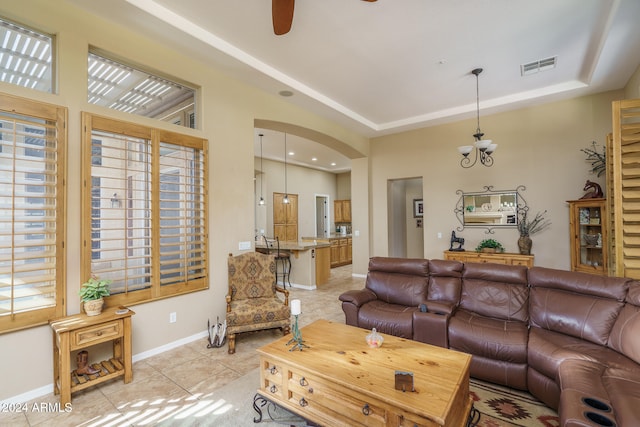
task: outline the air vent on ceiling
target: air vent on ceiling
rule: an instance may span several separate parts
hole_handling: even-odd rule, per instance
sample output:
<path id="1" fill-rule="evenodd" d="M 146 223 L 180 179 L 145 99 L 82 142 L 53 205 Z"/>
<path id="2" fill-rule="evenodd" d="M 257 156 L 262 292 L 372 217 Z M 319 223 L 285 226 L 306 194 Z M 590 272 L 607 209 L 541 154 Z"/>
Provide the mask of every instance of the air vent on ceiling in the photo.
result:
<path id="1" fill-rule="evenodd" d="M 557 56 L 555 56 L 524 64 L 521 65 L 521 75 L 524 76 L 533 74 L 555 68 L 557 61 Z"/>

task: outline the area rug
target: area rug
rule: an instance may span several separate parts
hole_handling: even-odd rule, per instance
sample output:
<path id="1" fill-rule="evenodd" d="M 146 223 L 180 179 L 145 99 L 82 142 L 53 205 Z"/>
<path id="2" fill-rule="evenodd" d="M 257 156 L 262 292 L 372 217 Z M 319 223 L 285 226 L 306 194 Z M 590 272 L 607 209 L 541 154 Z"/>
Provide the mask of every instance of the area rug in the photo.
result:
<path id="1" fill-rule="evenodd" d="M 471 379 L 470 388 L 470 394 L 476 408 L 481 414 L 480 420 L 477 425 L 481 427 L 510 427 L 514 426 L 533 427 L 556 427 L 560 425 L 558 414 L 553 410 L 549 408 L 528 393 L 515 390 L 493 384 Z"/>
<path id="2" fill-rule="evenodd" d="M 259 370 L 255 369 L 234 381 L 208 395 L 198 398 L 197 411 L 189 409 L 172 415 L 160 420 L 155 425 L 172 426 L 214 426 L 218 427 L 259 426 L 271 427 L 289 425 L 302 427 L 307 425 L 303 419 L 278 407 L 265 405 L 260 407 L 262 414 L 262 422 L 258 424 L 254 423 L 254 419 L 260 417 L 253 408 L 254 402 L 253 398 L 259 385 Z M 560 425 L 557 414 L 528 394 L 472 379 L 470 386 L 474 407 L 482 413 L 477 426 L 484 427 L 556 427 Z"/>

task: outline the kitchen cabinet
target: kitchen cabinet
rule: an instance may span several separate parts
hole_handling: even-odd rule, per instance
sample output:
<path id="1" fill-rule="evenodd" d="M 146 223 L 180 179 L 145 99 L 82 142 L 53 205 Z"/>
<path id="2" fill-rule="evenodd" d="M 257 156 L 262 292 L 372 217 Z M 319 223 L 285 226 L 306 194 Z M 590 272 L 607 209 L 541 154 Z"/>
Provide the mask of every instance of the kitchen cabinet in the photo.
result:
<path id="1" fill-rule="evenodd" d="M 334 200 L 334 221 L 337 225 L 337 223 L 351 223 L 351 200 Z"/>
<path id="2" fill-rule="evenodd" d="M 298 194 L 288 194 L 289 202 L 288 204 L 283 203 L 284 193 L 273 193 L 273 211 L 274 237 L 277 237 L 281 241 L 298 241 Z"/>
<path id="3" fill-rule="evenodd" d="M 608 248 L 607 243 L 608 239 L 607 220 L 605 208 L 606 200 L 602 198 L 569 201 L 570 225 L 571 270 L 603 275 L 608 275 Z"/>
<path id="4" fill-rule="evenodd" d="M 332 238 L 330 239 L 331 247 L 331 266 L 332 268 L 344 265 L 352 264 L 352 237 L 346 237 Z"/>

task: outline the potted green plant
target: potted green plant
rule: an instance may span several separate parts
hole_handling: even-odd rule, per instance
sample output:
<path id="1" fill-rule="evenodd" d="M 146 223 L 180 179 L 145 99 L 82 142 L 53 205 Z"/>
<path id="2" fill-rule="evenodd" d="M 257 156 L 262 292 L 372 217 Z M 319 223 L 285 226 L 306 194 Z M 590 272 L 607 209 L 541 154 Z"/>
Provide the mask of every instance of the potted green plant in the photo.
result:
<path id="1" fill-rule="evenodd" d="M 112 281 L 107 279 L 101 279 L 95 275 L 91 275 L 88 281 L 82 284 L 79 293 L 85 313 L 89 316 L 94 316 L 101 313 L 104 301 L 103 297 L 111 295 L 109 287 Z"/>
<path id="2" fill-rule="evenodd" d="M 504 248 L 501 243 L 493 239 L 483 239 L 478 245 L 475 250 L 478 252 L 493 252 L 491 253 L 500 252 L 504 252 Z"/>
<path id="3" fill-rule="evenodd" d="M 550 220 L 544 218 L 547 212 L 546 210 L 537 213 L 533 219 L 529 220 L 526 211 L 524 212 L 517 225 L 520 236 L 518 240 L 518 246 L 521 254 L 528 255 L 531 253 L 532 242 L 530 235 L 537 233 L 547 228 L 551 224 Z"/>

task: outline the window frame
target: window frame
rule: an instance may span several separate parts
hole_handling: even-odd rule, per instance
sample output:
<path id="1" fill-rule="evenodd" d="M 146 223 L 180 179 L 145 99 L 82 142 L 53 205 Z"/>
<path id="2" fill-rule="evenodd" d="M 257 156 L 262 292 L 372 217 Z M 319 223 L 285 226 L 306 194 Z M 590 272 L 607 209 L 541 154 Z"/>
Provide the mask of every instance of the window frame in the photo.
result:
<path id="1" fill-rule="evenodd" d="M 151 148 L 151 256 L 152 274 L 150 283 L 145 283 L 145 287 L 105 297 L 105 306 L 133 305 L 202 290 L 209 289 L 208 230 L 208 182 L 207 178 L 208 162 L 208 141 L 205 139 L 93 114 L 82 111 L 82 142 L 81 146 L 82 166 L 82 212 L 81 237 L 82 241 L 81 262 L 81 278 L 88 278 L 91 274 L 93 240 L 91 225 L 93 220 L 91 213 L 95 208 L 92 204 L 92 156 L 96 156 L 92 148 L 93 131 L 102 131 L 150 141 Z M 161 274 L 160 263 L 160 187 L 159 150 L 161 143 L 169 143 L 189 148 L 201 150 L 203 166 L 202 184 L 203 188 L 203 216 L 204 220 L 202 238 L 204 256 L 202 264 L 204 271 L 203 277 L 162 285 L 160 279 Z"/>
<path id="2" fill-rule="evenodd" d="M 0 111 L 41 119 L 54 122 L 57 142 L 57 156 L 56 163 L 57 167 L 56 184 L 56 208 L 55 221 L 56 225 L 55 260 L 55 307 L 46 307 L 0 316 L 0 334 L 42 325 L 46 324 L 51 320 L 64 316 L 66 312 L 66 230 L 67 218 L 66 214 L 67 202 L 67 164 L 68 138 L 67 131 L 68 111 L 66 107 L 45 103 L 2 93 L 0 93 Z"/>

